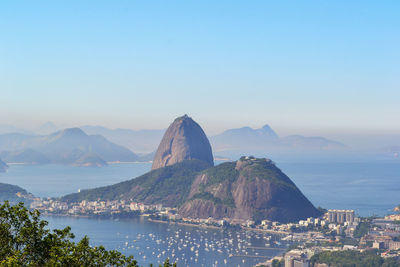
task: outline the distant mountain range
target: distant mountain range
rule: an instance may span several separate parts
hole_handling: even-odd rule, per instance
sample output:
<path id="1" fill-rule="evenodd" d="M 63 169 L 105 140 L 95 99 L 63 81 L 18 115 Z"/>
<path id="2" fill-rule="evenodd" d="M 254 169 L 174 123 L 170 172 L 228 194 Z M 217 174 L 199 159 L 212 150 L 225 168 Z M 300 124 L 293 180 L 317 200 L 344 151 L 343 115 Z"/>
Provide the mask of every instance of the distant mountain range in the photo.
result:
<path id="1" fill-rule="evenodd" d="M 252 157 L 241 157 L 237 162 L 228 162 L 213 166 L 213 157 L 209 141 L 200 126 L 186 115 L 174 120 L 164 135 L 155 155 L 152 171 L 134 179 L 109 186 L 86 190 L 61 197 L 62 201 L 73 202 L 101 200 L 131 200 L 149 204 L 161 204 L 165 206 L 178 208 L 178 213 L 188 218 L 207 218 L 212 217 L 218 219 L 228 218 L 241 221 L 252 220 L 259 222 L 264 219 L 282 222 L 296 221 L 310 217 L 319 217 L 320 213 L 295 185 L 271 160 L 263 158 L 259 159 Z M 271 134 L 271 130 L 266 127 L 259 131 L 261 135 L 267 135 L 274 139 L 279 138 Z"/>
<path id="2" fill-rule="evenodd" d="M 128 149 L 124 147 L 112 143 L 102 136 L 98 135 L 88 135 L 79 128 L 69 128 L 49 135 L 30 135 L 14 133 L 15 134 L 6 134 L 0 135 L 0 158 L 7 162 L 38 164 L 50 163 L 69 164 L 83 166 L 103 166 L 107 164 L 106 162 L 116 162 L 114 161 L 127 162 L 137 161 L 141 158 Z"/>
<path id="3" fill-rule="evenodd" d="M 248 127 L 244 127 L 235 129 L 231 129 L 227 130 L 220 134 L 210 137 L 210 141 L 212 144 L 214 151 L 234 150 L 242 148 L 250 149 L 255 147 L 258 148 L 265 145 L 275 145 L 279 140 L 278 136 L 272 129 L 268 124 L 259 129 L 255 129 Z"/>
<path id="4" fill-rule="evenodd" d="M 4 124 L 0 124 L 0 134 L 11 133 L 19 133 L 32 134 L 32 132 L 22 129 L 16 127 L 12 125 Z"/>
<path id="5" fill-rule="evenodd" d="M 339 142 L 322 137 L 316 136 L 311 137 L 298 135 L 292 135 L 284 137 L 279 137 L 275 131 L 268 125 L 266 125 L 256 130 L 250 127 L 245 127 L 227 130 L 220 134 L 209 137 L 214 152 L 236 151 L 240 150 L 244 153 L 250 151 L 262 151 L 266 152 L 275 151 L 280 151 L 289 153 L 293 151 L 331 151 L 344 149 L 347 146 Z M 99 126 L 83 126 L 82 129 L 89 134 L 99 134 L 105 137 L 115 143 L 126 147 L 136 152 L 143 152 L 148 153 L 156 150 L 157 146 L 160 142 L 165 130 L 141 130 L 137 131 L 126 129 L 110 129 Z"/>
<path id="6" fill-rule="evenodd" d="M 244 153 L 261 155 L 278 153 L 286 155 L 313 152 L 323 153 L 328 152 L 339 152 L 348 147 L 342 143 L 319 136 L 311 136 L 293 135 L 280 137 L 268 124 L 258 129 L 254 129 L 250 127 L 245 127 L 227 130 L 222 133 L 209 138 L 213 151 L 223 156 L 236 157 L 236 151 L 240 155 Z M 115 144 L 129 149 L 138 155 L 142 156 L 141 160 L 151 160 L 153 154 L 157 148 L 166 129 L 156 130 L 111 129 L 101 126 L 93 126 L 87 125 L 79 128 L 89 135 L 100 135 Z M 41 142 L 37 136 L 59 128 L 50 121 L 35 130 L 35 134 L 30 134 L 27 132 L 8 125 L 0 126 L 0 130 L 7 131 L 17 130 L 15 132 L 0 136 L 0 151 L 8 151 L 12 153 L 6 156 L 14 159 L 21 158 L 32 157 L 44 162 L 45 158 L 38 154 L 38 149 L 33 148 L 36 142 Z M 33 150 L 24 151 L 28 148 L 32 148 Z M 25 143 L 29 145 L 27 146 L 20 146 Z"/>
<path id="7" fill-rule="evenodd" d="M 280 138 L 268 124 L 259 129 L 255 129 L 248 127 L 227 130 L 220 134 L 210 138 L 214 151 L 220 152 L 218 151 L 240 150 L 245 151 L 254 150 L 275 151 L 291 151 L 296 150 L 313 151 L 336 150 L 345 148 L 346 146 L 339 142 L 327 139 L 323 137 L 309 137 L 298 135 L 292 135 Z"/>
<path id="8" fill-rule="evenodd" d="M 322 136 L 307 136 L 299 135 L 279 136 L 268 124 L 258 129 L 247 127 L 229 129 L 220 134 L 212 136 L 208 136 L 214 152 L 223 157 L 236 158 L 243 154 L 247 154 L 256 155 L 262 157 L 266 155 L 276 158 L 289 158 L 293 160 L 303 158 L 306 153 L 312 158 L 323 156 L 330 157 L 346 157 L 355 158 L 388 157 L 399 157 L 397 151 L 392 154 L 387 149 L 393 147 L 398 147 L 400 143 L 400 134 L 339 134 L 338 132 L 332 140 Z M 79 127 L 85 132 L 90 135 L 101 135 L 115 144 L 125 147 L 129 149 L 138 155 L 147 157 L 147 159 L 151 159 L 150 153 L 154 153 L 166 129 L 152 130 L 136 130 L 119 128 L 117 129 L 112 129 L 101 126 L 93 126 L 87 125 Z M 29 130 L 20 128 L 12 125 L 0 124 L 0 134 L 15 134 L 11 140 L 13 143 L 18 134 L 29 135 L 47 135 L 61 129 L 60 126 L 51 122 L 47 122 L 39 127 Z M 15 149 L 7 149 L 12 152 Z"/>
<path id="9" fill-rule="evenodd" d="M 124 146 L 137 153 L 149 153 L 155 151 L 165 131 L 166 130 L 137 130 L 137 131 L 129 129 L 111 129 L 100 126 L 83 126 L 79 127 L 88 134 L 94 134 L 103 136 L 112 142 L 119 145 Z"/>

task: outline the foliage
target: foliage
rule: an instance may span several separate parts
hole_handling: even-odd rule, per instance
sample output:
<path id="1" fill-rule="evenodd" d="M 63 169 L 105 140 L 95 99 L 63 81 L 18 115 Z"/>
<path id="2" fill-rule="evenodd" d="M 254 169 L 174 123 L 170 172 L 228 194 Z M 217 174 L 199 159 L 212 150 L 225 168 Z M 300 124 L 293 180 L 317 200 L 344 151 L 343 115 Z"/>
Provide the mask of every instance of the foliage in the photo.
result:
<path id="1" fill-rule="evenodd" d="M 230 183 L 235 182 L 239 175 L 239 173 L 235 168 L 236 162 L 226 162 L 212 168 L 208 169 L 203 172 L 203 173 L 207 174 L 208 178 L 206 185 L 207 186 L 208 186 L 221 183 L 225 181 L 229 181 Z"/>
<path id="2" fill-rule="evenodd" d="M 238 179 L 244 177 L 246 185 L 238 184 L 238 190 L 257 191 L 255 190 L 266 191 L 262 194 L 271 194 L 275 196 L 268 200 L 261 200 L 265 204 L 259 205 L 258 199 L 262 199 L 256 193 L 249 204 L 256 208 L 253 218 L 257 223 L 268 216 L 272 219 L 283 222 L 294 221 L 312 216 L 319 216 L 320 214 L 289 178 L 269 160 L 251 158 L 239 163 L 243 166 L 240 170 L 236 170 L 237 162 L 228 162 L 209 168 L 208 163 L 197 160 L 187 160 L 167 167 L 156 169 L 137 178 L 110 186 L 81 191 L 80 193 L 72 194 L 63 197 L 60 201 L 72 202 L 104 200 L 124 200 L 141 202 L 145 204 L 162 204 L 169 207 L 180 207 L 187 201 L 198 199 L 204 199 L 219 205 L 224 205 L 226 214 L 230 208 L 234 208 L 237 200 L 233 197 L 232 188 Z M 198 186 L 199 189 L 191 199 L 187 199 L 194 180 L 201 175 L 202 181 Z M 259 184 L 271 184 L 262 188 Z M 248 184 L 257 179 L 258 183 Z"/>
<path id="3" fill-rule="evenodd" d="M 25 202 L 29 204 L 31 201 L 22 197 L 19 197 L 15 194 L 19 192 L 20 193 L 23 195 L 27 195 L 28 193 L 27 191 L 18 186 L 12 185 L 10 184 L 0 183 L 0 201 L 3 202 L 3 201 L 8 200 L 13 203 L 17 203 L 22 201 Z"/>
<path id="4" fill-rule="evenodd" d="M 60 201 L 75 202 L 79 202 L 83 200 L 94 201 L 99 199 L 104 200 L 135 199 L 133 200 L 138 201 L 147 202 L 147 204 L 156 204 L 163 203 L 163 200 L 167 198 L 171 201 L 171 194 L 174 199 L 173 203 L 168 203 L 174 206 L 178 206 L 185 200 L 190 189 L 190 187 L 197 174 L 208 167 L 208 164 L 199 160 L 189 160 L 179 163 L 151 171 L 134 179 L 126 181 L 113 185 L 88 190 L 84 190 L 79 193 L 71 194 L 63 197 Z M 134 187 L 142 189 L 137 192 L 133 192 Z"/>
<path id="5" fill-rule="evenodd" d="M 40 213 L 37 211 L 30 211 L 21 203 L 12 207 L 7 200 L 0 208 L 0 266 L 73 266 L 121 266 L 138 267 L 137 263 L 132 256 L 128 257 L 115 250 L 107 250 L 102 246 L 91 247 L 89 243 L 89 238 L 85 236 L 83 239 L 76 243 L 72 241 L 74 237 L 70 227 L 52 230 L 47 229 L 48 222 L 40 219 Z M 174 266 L 167 260 L 163 266 Z"/>
<path id="6" fill-rule="evenodd" d="M 298 190 L 291 180 L 278 168 L 273 164 L 271 162 L 261 161 L 259 158 L 256 162 L 252 164 L 251 168 L 249 170 L 251 175 L 247 175 L 250 177 L 268 180 L 278 185 L 291 188 L 297 191 Z"/>
<path id="7" fill-rule="evenodd" d="M 272 267 L 284 267 L 285 265 L 284 261 L 283 259 L 279 260 L 275 259 L 272 261 Z"/>
<path id="8" fill-rule="evenodd" d="M 210 193 L 208 192 L 201 192 L 203 193 L 198 193 L 194 195 L 192 199 L 201 199 L 208 200 L 214 203 L 215 205 L 222 204 L 222 200 L 221 199 L 216 197 Z"/>
<path id="9" fill-rule="evenodd" d="M 319 206 L 318 208 L 317 208 L 320 213 L 323 214 L 327 213 L 328 211 L 328 210 Z"/>
<path id="10" fill-rule="evenodd" d="M 314 255 L 310 260 L 310 265 L 314 267 L 316 263 L 323 263 L 327 264 L 331 266 L 356 267 L 370 267 L 387 266 L 385 267 L 394 266 L 399 266 L 399 262 L 393 259 L 385 259 L 379 256 L 376 250 L 365 251 L 367 252 L 351 251 L 325 251 Z"/>
<path id="11" fill-rule="evenodd" d="M 231 190 L 231 186 L 234 181 L 238 178 L 239 172 L 235 170 L 235 162 L 226 162 L 212 168 L 209 168 L 201 173 L 207 175 L 207 183 L 199 185 L 200 192 L 193 196 L 192 199 L 203 199 L 211 201 L 215 204 L 221 204 L 230 207 L 235 207 L 235 205 Z M 227 187 L 227 195 L 225 198 L 221 199 L 214 196 L 210 193 L 205 191 L 206 188 L 216 185 L 220 184 L 224 182 Z"/>
<path id="12" fill-rule="evenodd" d="M 368 233 L 371 223 L 368 221 L 364 221 L 359 223 L 354 232 L 354 237 L 356 238 L 360 238 L 366 234 Z"/>

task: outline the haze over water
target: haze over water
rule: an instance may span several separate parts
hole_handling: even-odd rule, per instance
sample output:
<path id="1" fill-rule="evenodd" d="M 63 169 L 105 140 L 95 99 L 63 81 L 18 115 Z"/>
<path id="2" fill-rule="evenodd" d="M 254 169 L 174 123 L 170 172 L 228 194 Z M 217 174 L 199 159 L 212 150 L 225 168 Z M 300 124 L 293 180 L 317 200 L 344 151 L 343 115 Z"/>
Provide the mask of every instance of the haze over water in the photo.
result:
<path id="1" fill-rule="evenodd" d="M 279 168 L 292 179 L 303 193 L 316 207 L 320 206 L 329 209 L 355 209 L 360 216 L 379 215 L 384 215 L 400 203 L 398 195 L 400 176 L 400 163 L 397 159 L 392 161 L 369 162 L 321 163 L 306 162 L 300 163 L 286 162 L 276 163 Z M 80 189 L 86 189 L 109 185 L 134 178 L 151 170 L 151 163 L 125 163 L 123 164 L 112 164 L 106 167 L 96 168 L 77 167 L 61 165 L 11 165 L 7 173 L 0 173 L 0 182 L 18 185 L 37 196 L 42 197 L 56 197 L 76 192 Z"/>

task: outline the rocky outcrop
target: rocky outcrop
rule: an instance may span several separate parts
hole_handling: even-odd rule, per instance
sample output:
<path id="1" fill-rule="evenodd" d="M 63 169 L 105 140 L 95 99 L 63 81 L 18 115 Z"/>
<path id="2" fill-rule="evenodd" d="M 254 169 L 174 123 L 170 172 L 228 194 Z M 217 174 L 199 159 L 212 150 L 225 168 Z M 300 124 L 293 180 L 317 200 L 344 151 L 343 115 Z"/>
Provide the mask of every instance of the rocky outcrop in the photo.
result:
<path id="1" fill-rule="evenodd" d="M 221 164 L 213 168 L 209 169 L 198 175 L 192 184 L 188 198 L 184 205 L 180 207 L 179 212 L 183 217 L 200 218 L 206 218 L 211 217 L 219 219 L 225 218 L 236 219 L 240 221 L 249 220 L 259 221 L 265 219 L 273 221 L 288 222 L 318 216 L 321 214 L 300 191 L 292 181 L 271 161 L 267 159 L 258 159 L 251 157 L 242 157 L 239 161 Z"/>
<path id="2" fill-rule="evenodd" d="M 210 144 L 203 130 L 196 122 L 186 115 L 177 118 L 168 128 L 164 135 L 155 155 L 153 162 L 152 169 L 157 169 L 187 160 L 197 159 L 206 162 L 210 167 L 214 165 L 212 152 Z"/>
<path id="3" fill-rule="evenodd" d="M 63 197 L 62 201 L 72 202 L 103 200 L 119 200 L 134 201 L 149 204 L 161 204 L 166 207 L 178 208 L 178 212 L 184 217 L 193 218 L 207 218 L 212 217 L 216 219 L 228 218 L 239 221 L 253 220 L 258 222 L 265 219 L 273 221 L 286 222 L 296 221 L 310 217 L 317 217 L 321 214 L 300 191 L 296 186 L 270 159 L 258 159 L 251 157 L 243 157 L 235 162 L 227 162 L 211 168 L 207 162 L 196 159 L 187 160 L 168 166 L 156 169 L 134 179 L 109 186 L 86 190 Z"/>

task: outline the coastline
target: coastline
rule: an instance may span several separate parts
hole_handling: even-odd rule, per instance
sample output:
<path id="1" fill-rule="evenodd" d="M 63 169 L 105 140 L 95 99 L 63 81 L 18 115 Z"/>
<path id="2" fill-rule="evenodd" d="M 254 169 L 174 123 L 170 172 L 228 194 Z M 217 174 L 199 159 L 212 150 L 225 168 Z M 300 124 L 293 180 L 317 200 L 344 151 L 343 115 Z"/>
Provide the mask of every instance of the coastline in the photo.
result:
<path id="1" fill-rule="evenodd" d="M 147 163 L 151 163 L 154 161 L 135 161 L 129 162 L 117 161 L 114 161 L 110 162 L 106 162 L 106 163 L 111 165 L 112 164 L 134 164 Z"/>
<path id="2" fill-rule="evenodd" d="M 195 227 L 209 229 L 222 230 L 227 228 L 223 226 L 202 223 L 196 224 L 198 223 L 192 223 L 183 221 L 167 220 L 163 220 L 151 218 L 149 214 L 88 214 L 76 214 L 54 213 L 50 213 L 45 211 L 41 214 L 45 216 L 66 217 L 77 218 L 100 219 L 107 219 L 111 220 L 120 219 L 125 219 L 142 217 L 147 219 L 150 222 L 160 223 L 167 224 L 173 224 L 185 226 Z M 236 226 L 236 228 L 242 230 L 276 235 L 283 236 L 287 236 L 291 234 L 290 232 L 280 230 L 264 229 L 248 227 L 240 226 Z M 228 226 L 228 228 L 235 228 L 234 226 Z M 127 216 L 120 216 L 125 215 Z"/>
<path id="3" fill-rule="evenodd" d="M 170 221 L 166 221 L 154 219 L 148 218 L 148 221 L 157 223 L 174 224 L 185 226 L 197 227 L 211 229 L 221 230 L 224 228 L 215 226 L 210 225 L 196 224 L 187 223 L 183 222 Z"/>

